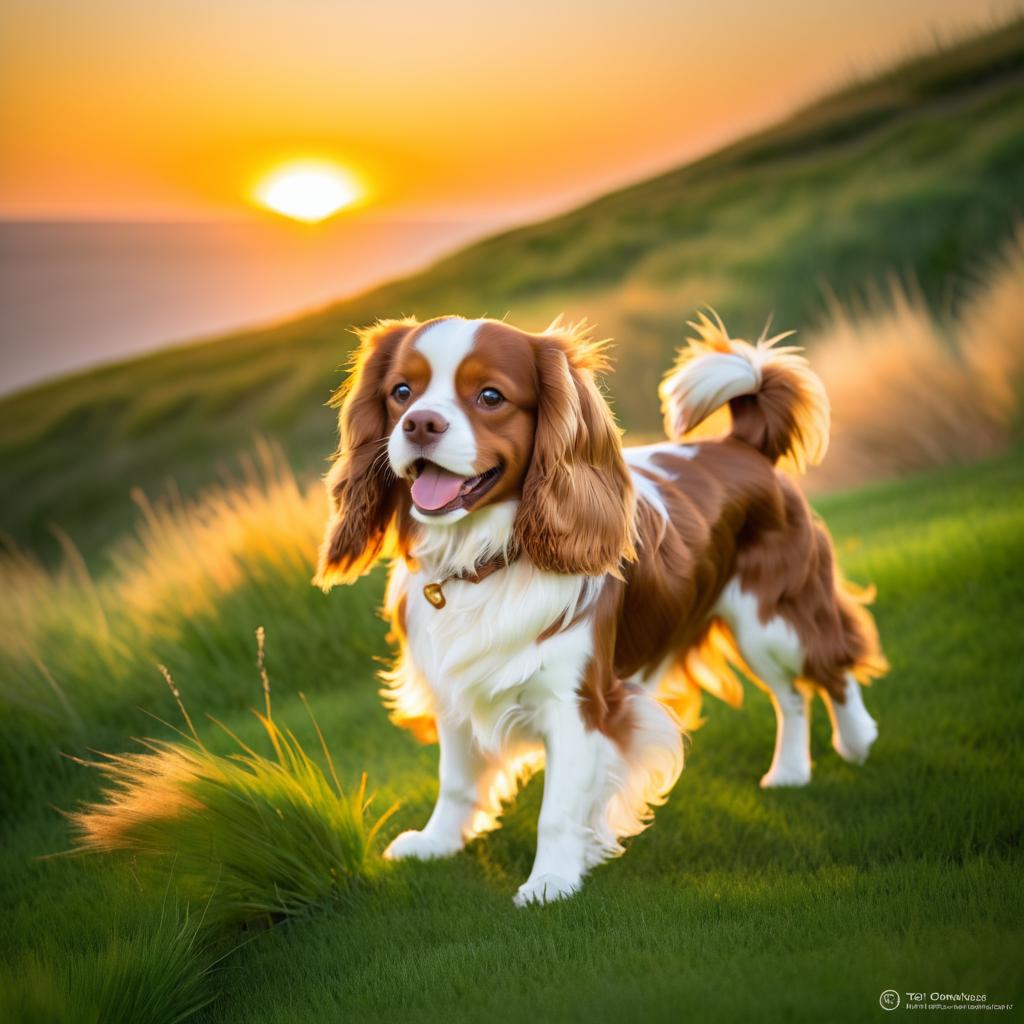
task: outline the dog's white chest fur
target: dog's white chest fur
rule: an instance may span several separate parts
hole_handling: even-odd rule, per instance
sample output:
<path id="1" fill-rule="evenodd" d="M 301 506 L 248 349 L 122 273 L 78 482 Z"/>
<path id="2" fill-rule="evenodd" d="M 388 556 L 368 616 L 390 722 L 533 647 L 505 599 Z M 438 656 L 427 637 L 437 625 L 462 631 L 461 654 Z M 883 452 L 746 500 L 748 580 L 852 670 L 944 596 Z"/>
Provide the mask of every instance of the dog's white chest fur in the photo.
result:
<path id="1" fill-rule="evenodd" d="M 437 609 L 423 595 L 423 586 L 436 581 L 427 570 L 411 573 L 397 566 L 391 583 L 405 592 L 409 651 L 413 663 L 427 685 L 442 716 L 469 721 L 480 748 L 497 753 L 514 732 L 521 738 L 534 732 L 530 725 L 550 701 L 574 700 L 593 647 L 590 625 L 583 621 L 539 643 L 538 638 L 554 623 L 569 623 L 587 596 L 584 579 L 541 572 L 522 559 L 476 583 L 454 579 L 444 582 L 445 607 Z"/>

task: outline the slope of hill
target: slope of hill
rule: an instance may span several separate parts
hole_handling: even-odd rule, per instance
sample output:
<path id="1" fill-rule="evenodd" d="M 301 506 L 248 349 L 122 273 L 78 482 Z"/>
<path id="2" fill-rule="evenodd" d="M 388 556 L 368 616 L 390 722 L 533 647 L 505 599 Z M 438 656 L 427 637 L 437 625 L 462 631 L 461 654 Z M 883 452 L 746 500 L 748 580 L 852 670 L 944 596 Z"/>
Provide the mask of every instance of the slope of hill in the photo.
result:
<path id="1" fill-rule="evenodd" d="M 449 860 L 393 865 L 323 909 L 266 930 L 225 930 L 215 950 L 231 954 L 213 978 L 200 978 L 200 994 L 223 993 L 202 1021 L 256 1024 L 395 1021 L 677 1021 L 682 1007 L 697 1007 L 702 1022 L 880 1021 L 879 992 L 921 977 L 1004 1004 L 1024 998 L 1022 943 L 1021 748 L 1024 589 L 1024 451 L 1003 459 L 831 498 L 817 506 L 831 527 L 851 579 L 878 584 L 876 615 L 893 671 L 865 694 L 882 732 L 866 766 L 845 765 L 829 748 L 828 718 L 819 705 L 812 719 L 815 778 L 807 789 L 761 792 L 755 782 L 770 760 L 775 717 L 764 694 L 749 686 L 742 711 L 710 699 L 676 790 L 623 858 L 598 868 L 573 902 L 532 912 L 516 911 L 510 898 L 530 868 L 543 783 L 535 778 L 504 815 L 502 827 Z M 319 742 L 297 692 L 308 693 L 344 786 L 368 771 L 379 810 L 402 801 L 381 842 L 426 821 L 435 791 L 437 752 L 391 726 L 377 694 L 376 661 L 385 651 L 383 623 L 372 622 L 383 584 L 379 574 L 325 596 L 307 584 L 322 507 L 276 495 L 154 531 L 147 549 L 98 587 L 40 581 L 23 620 L 23 650 L 0 650 L 0 805 L 10 809 L 0 850 L 0 893 L 6 921 L 0 940 L 0 1018 L 9 1022 L 177 1020 L 192 992 L 173 987 L 200 971 L 208 948 L 185 930 L 186 955 L 169 956 L 159 926 L 187 890 L 176 858 L 147 871 L 144 857 L 53 857 L 69 843 L 67 824 L 54 810 L 97 798 L 101 778 L 57 752 L 89 757 L 85 748 L 139 752 L 131 735 L 175 736 L 145 711 L 177 724 L 179 716 L 154 664 L 168 664 L 204 739 L 217 752 L 232 749 L 203 711 L 266 757 L 270 748 L 249 708 L 263 699 L 254 663 L 253 623 L 266 624 L 274 714 L 312 751 Z M 275 506 L 271 544 L 250 511 Z M 175 538 L 195 542 L 203 557 L 185 565 Z M 32 659 L 62 685 L 42 686 Z M 144 580 L 145 603 L 124 600 Z M 82 1012 L 92 995 L 100 1012 Z"/>
<path id="2" fill-rule="evenodd" d="M 333 418 L 323 404 L 337 382 L 353 339 L 347 328 L 393 314 L 490 313 L 536 328 L 557 311 L 588 316 L 618 341 L 618 374 L 610 383 L 622 421 L 632 430 L 651 430 L 658 424 L 653 391 L 695 305 L 713 303 L 739 332 L 756 332 L 770 311 L 780 326 L 805 329 L 821 315 L 828 294 L 849 302 L 891 273 L 912 276 L 936 309 L 954 308 L 1021 212 L 1024 193 L 1024 20 L 902 66 L 831 96 L 776 126 L 685 167 L 606 197 L 560 217 L 484 240 L 423 272 L 284 325 L 183 347 L 38 387 L 0 402 L 0 490 L 5 500 L 0 530 L 42 553 L 54 549 L 50 523 L 62 525 L 90 555 L 120 532 L 133 516 L 128 494 L 133 485 L 158 493 L 171 478 L 185 494 L 211 480 L 260 434 L 278 439 L 298 469 L 320 468 L 333 443 Z"/>

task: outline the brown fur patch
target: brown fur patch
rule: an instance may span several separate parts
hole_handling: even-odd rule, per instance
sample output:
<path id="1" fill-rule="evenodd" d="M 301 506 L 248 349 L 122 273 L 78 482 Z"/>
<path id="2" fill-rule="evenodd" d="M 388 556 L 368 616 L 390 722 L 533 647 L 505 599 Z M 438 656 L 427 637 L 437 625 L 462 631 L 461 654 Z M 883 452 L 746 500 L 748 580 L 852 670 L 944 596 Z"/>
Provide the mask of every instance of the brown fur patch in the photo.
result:
<path id="1" fill-rule="evenodd" d="M 669 523 L 645 503 L 640 505 L 638 559 L 629 569 L 615 652 L 616 673 L 622 677 L 655 671 L 678 652 L 679 670 L 690 680 L 710 689 L 700 667 L 717 676 L 730 661 L 749 673 L 723 623 L 707 618 L 726 583 L 737 575 L 742 589 L 757 596 L 762 622 L 779 615 L 794 628 L 806 654 L 803 677 L 842 701 L 847 671 L 864 681 L 886 669 L 872 618 L 843 582 L 835 567 L 831 544 L 825 527 L 814 519 L 798 489 L 750 446 L 734 439 L 698 444 L 695 458 L 659 454 L 655 464 L 669 479 L 652 476 L 669 513 Z M 686 664 L 691 653 L 699 659 Z"/>
<path id="2" fill-rule="evenodd" d="M 872 618 L 837 572 L 828 533 L 811 513 L 795 485 L 773 469 L 765 457 L 743 442 L 728 439 L 697 444 L 697 456 L 688 459 L 669 450 L 652 458 L 656 472 L 637 470 L 658 488 L 669 521 L 644 500 L 637 507 L 637 559 L 626 567 L 624 587 L 609 577 L 594 611 L 595 654 L 580 692 L 588 725 L 621 739 L 628 727 L 623 714 L 624 679 L 652 674 L 670 665 L 664 697 L 692 727 L 699 722 L 699 688 L 738 704 L 742 692 L 731 665 L 752 676 L 725 624 L 709 615 L 726 583 L 737 575 L 742 588 L 756 596 L 763 622 L 779 615 L 794 628 L 806 654 L 802 677 L 842 702 L 847 671 L 864 682 L 886 670 Z M 612 662 L 601 664 L 611 644 Z M 608 609 L 618 609 L 612 622 Z"/>
<path id="3" fill-rule="evenodd" d="M 507 325 L 496 322 L 485 322 L 477 331 L 472 348 L 459 366 L 456 376 L 456 390 L 473 430 L 478 452 L 476 469 L 479 473 L 501 464 L 503 471 L 497 483 L 484 497 L 476 508 L 520 497 L 533 452 L 539 400 L 539 384 L 530 336 Z M 506 399 L 498 408 L 490 409 L 478 402 L 479 394 L 487 387 L 496 388 Z"/>
<path id="4" fill-rule="evenodd" d="M 633 539 L 635 499 L 631 480 L 622 456 L 620 437 L 611 412 L 597 388 L 590 364 L 574 361 L 572 341 L 560 336 L 538 337 L 534 343 L 539 387 L 538 415 L 531 462 L 523 486 L 523 497 L 515 523 L 516 544 L 540 570 L 575 575 L 620 574 L 622 564 L 634 557 Z"/>
<path id="5" fill-rule="evenodd" d="M 790 354 L 790 363 L 768 360 L 762 370 L 760 387 L 756 394 L 739 396 L 728 402 L 732 419 L 731 437 L 745 442 L 765 455 L 773 464 L 786 455 L 792 456 L 798 468 L 802 468 L 807 457 L 813 462 L 820 461 L 827 446 L 828 403 L 818 379 L 807 370 L 803 360 L 795 361 Z M 824 441 L 821 433 L 824 425 Z"/>
<path id="6" fill-rule="evenodd" d="M 602 732 L 621 746 L 627 742 L 631 725 L 626 698 L 628 690 L 616 670 L 614 654 L 617 623 L 620 619 L 625 586 L 622 580 L 608 576 L 592 608 L 593 653 L 578 691 L 583 718 L 587 728 Z"/>
<path id="7" fill-rule="evenodd" d="M 797 487 L 780 473 L 777 478 L 784 509 L 782 520 L 760 531 L 753 543 L 742 548 L 736 564 L 742 587 L 757 596 L 762 622 L 778 614 L 792 625 L 805 651 L 803 677 L 827 690 L 840 704 L 845 700 L 845 673 L 852 672 L 863 681 L 882 674 L 887 666 L 878 644 L 877 631 L 869 614 L 846 587 L 835 566 L 831 540 L 823 523 L 814 517 Z"/>
<path id="8" fill-rule="evenodd" d="M 707 616 L 734 570 L 737 547 L 748 535 L 750 522 L 773 515 L 773 471 L 768 463 L 745 444 L 729 441 L 699 444 L 695 459 L 667 453 L 656 457 L 655 466 L 666 475 L 653 477 L 668 513 L 668 522 L 644 501 L 638 511 L 639 540 L 637 561 L 627 568 L 627 588 L 616 650 L 616 662 L 623 677 L 657 668 L 674 652 L 683 652 L 697 641 L 706 627 Z"/>
<path id="9" fill-rule="evenodd" d="M 315 582 L 326 590 L 336 583 L 350 582 L 369 570 L 377 559 L 397 553 L 396 519 L 406 518 L 408 497 L 398 487 L 386 459 L 387 439 L 391 424 L 384 398 L 384 386 L 392 361 L 402 341 L 417 326 L 415 320 L 384 321 L 362 332 L 351 373 L 333 401 L 340 406 L 339 421 L 340 442 L 326 483 L 333 510 L 321 548 Z"/>

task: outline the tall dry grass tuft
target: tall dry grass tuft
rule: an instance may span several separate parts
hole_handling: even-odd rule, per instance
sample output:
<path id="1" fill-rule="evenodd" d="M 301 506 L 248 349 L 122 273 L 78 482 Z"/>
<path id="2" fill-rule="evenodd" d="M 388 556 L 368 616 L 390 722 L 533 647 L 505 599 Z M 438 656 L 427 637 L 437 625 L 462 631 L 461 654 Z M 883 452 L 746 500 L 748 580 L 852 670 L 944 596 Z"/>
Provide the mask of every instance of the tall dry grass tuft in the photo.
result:
<path id="1" fill-rule="evenodd" d="M 282 455 L 270 445 L 259 442 L 254 456 L 243 460 L 243 480 L 207 490 L 199 499 L 187 503 L 171 494 L 155 504 L 139 491 L 132 492 L 141 514 L 135 534 L 122 540 L 110 553 L 111 571 L 96 585 L 71 539 L 58 532 L 65 558 L 58 572 L 47 571 L 36 560 L 8 545 L 0 551 L 0 583 L 7 599 L 0 606 L 0 646 L 14 654 L 38 653 L 50 629 L 58 622 L 69 644 L 81 640 L 115 662 L 136 639 L 131 626 L 148 633 L 214 609 L 218 599 L 254 574 L 259 578 L 283 572 L 300 579 L 310 576 L 327 508 L 322 487 L 300 487 Z"/>
<path id="2" fill-rule="evenodd" d="M 1024 394 L 1024 223 L 1020 223 L 1001 257 L 991 269 L 985 282 L 966 305 L 959 319 L 961 336 L 969 339 L 965 347 L 965 354 L 972 372 L 981 383 L 999 421 L 1019 430 L 1023 413 L 1021 399 Z"/>
<path id="3" fill-rule="evenodd" d="M 813 366 L 824 382 L 833 409 L 830 449 L 824 464 L 811 475 L 811 485 L 819 489 L 855 485 L 873 480 L 897 477 L 918 469 L 982 458 L 998 451 L 1003 439 L 1002 426 L 986 398 L 982 382 L 972 374 L 953 337 L 945 337 L 922 303 L 895 284 L 888 307 L 855 320 L 838 310 L 826 330 L 810 343 Z"/>
<path id="4" fill-rule="evenodd" d="M 258 442 L 254 457 L 244 459 L 244 481 L 207 492 L 199 501 L 185 502 L 170 496 L 160 503 L 152 504 L 141 491 L 132 492 L 142 514 L 136 533 L 113 550 L 112 563 L 117 580 L 116 597 L 121 605 L 152 626 L 168 615 L 177 619 L 211 612 L 219 597 L 248 579 L 254 582 L 284 576 L 306 584 L 312 574 L 311 553 L 317 550 L 327 511 L 322 487 L 300 487 L 282 454 L 265 442 Z"/>
<path id="5" fill-rule="evenodd" d="M 964 463 L 992 456 L 1005 448 L 1017 430 L 1024 385 L 1024 233 L 1021 229 L 986 280 L 950 324 L 940 325 L 915 293 L 893 282 L 887 302 L 877 298 L 855 315 L 836 307 L 827 326 L 806 340 L 813 367 L 822 378 L 832 405 L 832 434 L 828 457 L 809 475 L 808 486 L 815 491 L 849 487 L 953 463 Z"/>
<path id="6" fill-rule="evenodd" d="M 323 648 L 347 643 L 336 627 L 337 610 L 348 603 L 344 594 L 329 609 L 310 585 L 326 504 L 321 485 L 300 486 L 281 455 L 261 444 L 240 481 L 214 488 L 188 503 L 172 495 L 154 503 L 137 494 L 141 515 L 135 535 L 125 538 L 111 553 L 107 570 L 95 581 L 69 538 L 61 536 L 65 558 L 54 572 L 11 546 L 0 550 L 0 713 L 19 713 L 23 729 L 63 747 L 96 740 L 95 725 L 109 722 L 112 712 L 129 711 L 149 691 L 154 663 L 166 661 L 179 670 L 196 670 L 205 696 L 229 698 L 239 687 L 209 669 L 222 665 L 225 675 L 248 643 L 254 621 L 271 618 L 284 651 L 316 641 Z M 0 733 L 0 763 L 15 757 L 35 757 L 22 733 Z M 335 652 L 343 665 L 344 649 Z M 31 781 L 32 772 L 17 776 Z M 22 742 L 24 754 L 14 750 Z"/>
<path id="7" fill-rule="evenodd" d="M 294 916 L 341 895 L 370 870 L 369 851 L 378 832 L 395 807 L 370 823 L 365 774 L 352 794 L 342 790 L 328 747 L 307 702 L 302 698 L 318 737 L 328 773 L 310 757 L 291 730 L 276 725 L 271 714 L 269 683 L 263 662 L 261 635 L 259 662 L 266 712 L 255 712 L 273 751 L 272 759 L 260 754 L 220 723 L 212 719 L 238 746 L 229 757 L 210 752 L 197 733 L 169 673 L 164 672 L 189 730 L 179 742 L 144 740 L 142 753 L 100 755 L 98 761 L 84 762 L 104 775 L 107 785 L 100 799 L 69 815 L 79 852 L 123 852 L 172 864 L 180 887 L 204 903 L 206 920 L 215 924 L 243 924 L 262 917 L 271 920 Z"/>

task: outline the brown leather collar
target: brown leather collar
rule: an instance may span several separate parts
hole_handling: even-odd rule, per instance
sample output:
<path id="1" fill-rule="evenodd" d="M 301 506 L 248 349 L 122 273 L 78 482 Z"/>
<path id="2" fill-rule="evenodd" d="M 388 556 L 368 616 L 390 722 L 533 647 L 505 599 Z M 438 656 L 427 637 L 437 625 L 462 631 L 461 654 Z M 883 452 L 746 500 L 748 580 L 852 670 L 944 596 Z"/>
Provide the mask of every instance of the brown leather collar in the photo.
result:
<path id="1" fill-rule="evenodd" d="M 449 575 L 438 581 L 426 584 L 423 588 L 424 595 L 427 600 L 435 609 L 439 610 L 445 607 L 446 601 L 443 591 L 444 584 L 456 580 L 477 584 L 496 572 L 507 567 L 512 563 L 503 555 L 497 555 L 487 561 L 474 567 L 472 571 Z"/>

